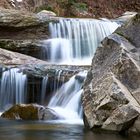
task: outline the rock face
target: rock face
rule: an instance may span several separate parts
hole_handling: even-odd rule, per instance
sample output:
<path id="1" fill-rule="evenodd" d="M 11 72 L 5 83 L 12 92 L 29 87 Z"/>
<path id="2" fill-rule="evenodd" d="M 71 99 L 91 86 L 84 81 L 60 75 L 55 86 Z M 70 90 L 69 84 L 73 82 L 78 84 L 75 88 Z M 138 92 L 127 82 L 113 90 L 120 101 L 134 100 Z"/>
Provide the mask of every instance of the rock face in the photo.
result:
<path id="1" fill-rule="evenodd" d="M 8 49 L 9 50 L 18 52 L 33 56 L 38 58 L 40 57 L 39 55 L 42 50 L 42 46 L 41 48 L 40 45 L 41 40 L 47 39 L 49 36 L 48 25 L 49 27 L 49 22 L 56 22 L 58 19 L 54 17 L 53 13 L 48 12 L 50 11 L 41 12 L 37 14 L 29 13 L 24 11 L 8 9 L 0 9 L 0 48 Z"/>
<path id="2" fill-rule="evenodd" d="M 18 40 L 36 39 L 47 38 L 49 34 L 48 29 L 48 23 L 52 21 L 56 21 L 55 22 L 59 19 L 55 18 L 51 18 L 50 15 L 45 14 L 46 16 L 45 20 L 41 20 L 39 15 L 31 13 L 30 13 L 23 11 L 16 10 L 4 9 L 0 9 L 0 39 L 20 39 Z"/>
<path id="3" fill-rule="evenodd" d="M 54 120 L 62 118 L 53 110 L 48 108 L 45 108 L 45 107 L 35 104 L 17 104 L 19 105 L 15 105 L 8 110 L 4 112 L 1 116 L 3 118 L 15 120 L 20 120 L 18 119 L 23 120 Z"/>
<path id="4" fill-rule="evenodd" d="M 0 49 L 0 64 L 8 66 L 14 66 L 31 64 L 33 65 L 37 64 L 41 64 L 43 65 L 48 63 L 46 62 L 41 60 L 28 56 L 18 53 L 9 51 L 2 49 Z"/>
<path id="5" fill-rule="evenodd" d="M 117 30 L 122 36 L 115 33 L 108 37 L 107 37 L 102 41 L 101 46 L 98 47 L 95 55 L 92 62 L 92 66 L 89 72 L 86 80 L 84 86 L 84 92 L 82 97 L 82 101 L 84 109 L 85 119 L 85 125 L 90 128 L 94 130 L 97 128 L 107 130 L 120 131 L 118 132 L 130 130 L 134 132 L 140 132 L 140 127 L 138 127 L 139 122 L 140 110 L 140 47 L 139 43 L 140 37 L 139 35 L 140 19 L 139 15 L 136 15 L 128 24 Z M 129 37 L 129 41 L 125 38 Z M 132 43 L 135 42 L 135 45 L 132 45 Z"/>

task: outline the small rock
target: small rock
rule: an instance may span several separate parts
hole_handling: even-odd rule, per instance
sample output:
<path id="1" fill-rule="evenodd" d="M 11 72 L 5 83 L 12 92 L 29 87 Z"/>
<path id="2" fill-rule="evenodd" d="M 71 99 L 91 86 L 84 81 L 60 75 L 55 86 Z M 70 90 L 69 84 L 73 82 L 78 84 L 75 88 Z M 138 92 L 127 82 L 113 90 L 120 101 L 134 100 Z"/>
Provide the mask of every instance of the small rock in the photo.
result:
<path id="1" fill-rule="evenodd" d="M 56 15 L 54 12 L 45 10 L 40 11 L 38 14 L 37 12 L 37 16 L 40 20 L 44 20 L 49 18 L 50 17 L 55 17 Z"/>

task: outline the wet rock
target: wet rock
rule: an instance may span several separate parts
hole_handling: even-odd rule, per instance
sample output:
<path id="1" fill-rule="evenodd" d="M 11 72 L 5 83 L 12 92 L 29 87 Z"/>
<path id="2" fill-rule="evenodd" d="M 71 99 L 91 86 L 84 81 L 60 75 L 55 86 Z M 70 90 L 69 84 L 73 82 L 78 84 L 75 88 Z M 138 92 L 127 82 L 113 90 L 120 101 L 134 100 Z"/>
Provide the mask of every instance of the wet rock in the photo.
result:
<path id="1" fill-rule="evenodd" d="M 15 105 L 8 110 L 4 112 L 1 116 L 3 118 L 11 119 L 16 120 L 20 119 L 25 120 L 40 120 L 42 118 L 44 107 L 40 106 L 36 104 L 32 104 L 24 105 L 26 104 L 22 104 L 18 105 Z"/>
<path id="2" fill-rule="evenodd" d="M 43 116 L 43 118 L 41 119 L 46 120 L 51 120 L 64 119 L 64 118 L 57 113 L 52 109 L 48 108 L 45 108 Z"/>
<path id="3" fill-rule="evenodd" d="M 131 19 L 132 21 L 132 18 L 138 13 L 136 12 L 130 12 L 128 11 L 124 13 L 119 17 L 112 20 L 115 21 L 119 23 L 120 24 L 124 24 L 130 21 Z"/>
<path id="4" fill-rule="evenodd" d="M 127 36 L 130 36 L 132 42 L 126 39 L 127 35 L 121 36 L 115 33 L 104 39 L 101 44 L 97 49 L 96 53 L 92 61 L 92 66 L 89 72 L 86 80 L 84 86 L 84 92 L 82 98 L 82 102 L 84 110 L 86 126 L 94 130 L 97 128 L 122 132 L 120 131 L 131 131 L 137 128 L 137 132 L 140 132 L 139 127 L 140 105 L 139 99 L 140 99 L 140 59 L 140 52 L 138 44 L 140 37 L 137 33 L 137 41 L 134 33 L 138 29 L 140 24 L 138 22 L 139 20 L 138 15 L 136 15 L 137 21 L 133 20 L 128 24 L 119 29 L 120 33 L 121 32 L 129 33 L 127 31 L 131 30 L 132 32 Z M 133 41 L 136 41 L 134 46 Z"/>
<path id="5" fill-rule="evenodd" d="M 49 108 L 47 108 L 43 106 L 36 104 L 19 104 L 15 105 L 3 113 L 1 116 L 3 118 L 15 120 L 53 120 L 62 119 L 62 117 L 53 110 Z"/>

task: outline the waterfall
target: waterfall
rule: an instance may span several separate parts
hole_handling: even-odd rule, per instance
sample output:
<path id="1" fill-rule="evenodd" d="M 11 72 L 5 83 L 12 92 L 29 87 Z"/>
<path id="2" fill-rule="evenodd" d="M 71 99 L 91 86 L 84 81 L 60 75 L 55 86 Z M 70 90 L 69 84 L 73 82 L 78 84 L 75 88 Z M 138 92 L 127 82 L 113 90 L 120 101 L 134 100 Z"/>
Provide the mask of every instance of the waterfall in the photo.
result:
<path id="1" fill-rule="evenodd" d="M 2 73 L 1 83 L 0 88 L 0 110 L 3 110 L 9 106 L 14 104 L 21 103 L 26 103 L 27 89 L 26 90 L 27 86 L 27 79 L 26 75 L 25 75 L 17 68 L 13 68 L 11 69 L 6 71 Z"/>
<path id="2" fill-rule="evenodd" d="M 45 100 L 46 93 L 46 89 L 48 82 L 48 75 L 44 77 L 43 78 L 42 82 L 41 95 L 41 102 L 40 100 L 41 104 L 44 104 Z"/>
<path id="3" fill-rule="evenodd" d="M 51 89 L 50 90 L 49 92 L 52 94 L 58 90 L 60 86 L 64 83 L 64 78 L 61 78 L 61 76 L 63 73 L 63 71 L 61 70 L 55 70 L 54 77 L 50 79 L 54 79 L 53 80 L 49 80 L 49 75 L 48 75 L 44 77 L 43 76 L 41 87 L 41 92 L 40 103 L 42 104 L 46 104 L 47 96 L 48 98 L 47 94 L 48 90 L 47 92 L 47 87 Z"/>
<path id="4" fill-rule="evenodd" d="M 43 42 L 43 46 L 45 49 L 47 54 L 46 55 L 46 59 L 50 61 L 52 63 L 69 64 L 73 64 L 84 65 L 91 64 L 91 59 L 92 59 L 97 47 L 102 40 L 107 36 L 109 35 L 117 29 L 119 25 L 117 23 L 106 20 L 86 19 L 67 19 L 61 18 L 58 23 L 50 23 L 49 26 L 50 31 L 51 35 L 51 39 L 46 40 Z"/>
<path id="5" fill-rule="evenodd" d="M 82 71 L 84 72 L 80 72 L 76 75 L 70 78 L 70 80 L 63 84 L 60 88 L 55 94 L 50 101 L 48 105 L 48 107 L 52 108 L 54 110 L 59 114 L 66 120 L 70 121 L 71 120 L 82 120 L 82 107 L 81 103 L 82 85 L 87 74 L 87 71 Z"/>
<path id="6" fill-rule="evenodd" d="M 52 91 L 55 92 L 58 90 L 60 82 L 60 78 L 62 73 L 62 70 L 56 70 L 53 84 L 53 88 Z"/>

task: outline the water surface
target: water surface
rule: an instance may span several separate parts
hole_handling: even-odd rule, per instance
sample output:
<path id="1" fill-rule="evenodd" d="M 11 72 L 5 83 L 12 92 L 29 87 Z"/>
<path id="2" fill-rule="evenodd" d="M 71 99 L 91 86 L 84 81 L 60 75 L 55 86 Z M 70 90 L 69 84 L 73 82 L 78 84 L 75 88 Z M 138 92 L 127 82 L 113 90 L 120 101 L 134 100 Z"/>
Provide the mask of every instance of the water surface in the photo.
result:
<path id="1" fill-rule="evenodd" d="M 85 130 L 83 126 L 83 125 L 64 124 L 64 123 L 59 124 L 59 123 L 46 122 L 36 121 L 16 121 L 6 120 L 0 119 L 0 140 L 139 140 L 139 137 L 137 136 L 128 136 L 130 137 L 123 136 L 116 134 L 107 134 L 99 132 L 94 133 L 90 131 Z"/>

